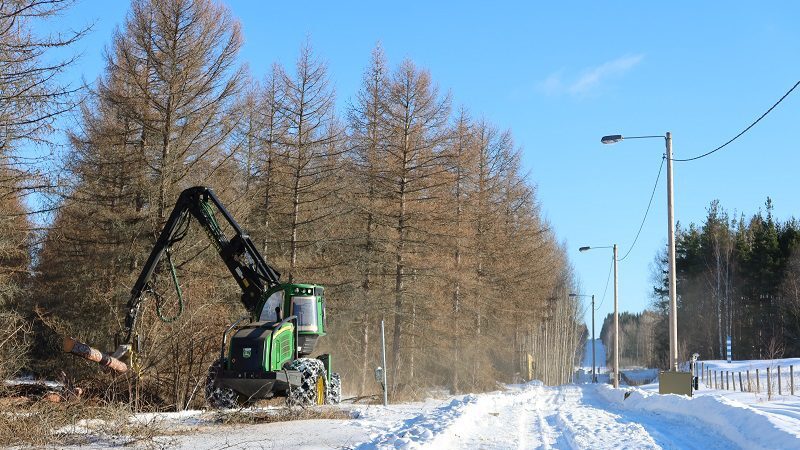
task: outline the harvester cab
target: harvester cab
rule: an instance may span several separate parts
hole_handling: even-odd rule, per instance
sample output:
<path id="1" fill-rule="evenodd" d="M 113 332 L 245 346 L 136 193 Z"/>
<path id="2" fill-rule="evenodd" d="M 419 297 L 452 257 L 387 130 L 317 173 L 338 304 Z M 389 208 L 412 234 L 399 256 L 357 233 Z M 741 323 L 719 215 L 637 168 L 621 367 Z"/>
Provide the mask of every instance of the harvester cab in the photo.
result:
<path id="1" fill-rule="evenodd" d="M 318 338 L 325 335 L 325 311 L 324 288 L 318 285 L 304 284 L 284 284 L 273 290 L 265 296 L 265 302 L 258 308 L 260 312 L 255 321 L 280 321 L 283 317 L 296 316 L 297 324 L 299 355 L 303 356 L 311 354 L 315 347 Z"/>
<path id="2" fill-rule="evenodd" d="M 117 371 L 128 370 L 122 359 L 131 360 L 139 346 L 135 329 L 146 293 L 153 292 L 151 281 L 157 264 L 165 258 L 172 273 L 172 277 L 182 310 L 182 296 L 176 272 L 170 256 L 172 245 L 184 238 L 187 233 L 190 219 L 194 218 L 201 226 L 241 289 L 241 301 L 249 314 L 230 325 L 221 335 L 222 344 L 219 357 L 209 369 L 205 390 L 207 403 L 213 407 L 228 408 L 274 396 L 285 396 L 289 405 L 339 403 L 341 384 L 338 374 L 332 372 L 330 354 L 311 358 L 319 338 L 326 334 L 324 287 L 316 284 L 280 284 L 280 274 L 265 261 L 252 241 L 224 207 L 211 189 L 204 187 L 194 187 L 182 191 L 131 292 L 121 342 L 113 355 L 109 356 L 70 338 L 65 339 L 64 350 L 102 364 Z M 226 234 L 216 219 L 220 215 L 233 235 Z"/>

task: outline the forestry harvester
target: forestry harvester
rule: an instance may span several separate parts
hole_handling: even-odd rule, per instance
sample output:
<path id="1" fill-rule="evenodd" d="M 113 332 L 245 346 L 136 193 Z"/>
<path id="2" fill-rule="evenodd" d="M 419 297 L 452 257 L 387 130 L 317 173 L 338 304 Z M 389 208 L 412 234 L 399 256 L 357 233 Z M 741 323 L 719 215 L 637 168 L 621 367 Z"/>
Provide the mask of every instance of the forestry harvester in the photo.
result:
<path id="1" fill-rule="evenodd" d="M 220 356 L 209 369 L 205 390 L 207 403 L 214 408 L 231 408 L 260 399 L 283 396 L 289 405 L 317 405 L 340 402 L 341 383 L 339 375 L 331 371 L 331 356 L 326 354 L 310 358 L 318 339 L 326 334 L 324 286 L 313 284 L 280 284 L 280 274 L 265 261 L 249 237 L 224 207 L 211 189 L 204 187 L 192 187 L 182 192 L 131 292 L 120 343 L 113 355 L 107 355 L 71 338 L 65 339 L 64 350 L 99 363 L 120 372 L 128 370 L 124 360 L 132 360 L 140 345 L 135 330 L 146 292 L 156 295 L 152 283 L 153 274 L 158 263 L 166 258 L 178 296 L 182 303 L 180 287 L 170 255 L 172 246 L 186 235 L 191 216 L 200 224 L 242 291 L 241 301 L 249 314 L 232 324 L 222 333 Z M 217 215 L 222 216 L 234 234 L 228 238 L 217 221 Z"/>

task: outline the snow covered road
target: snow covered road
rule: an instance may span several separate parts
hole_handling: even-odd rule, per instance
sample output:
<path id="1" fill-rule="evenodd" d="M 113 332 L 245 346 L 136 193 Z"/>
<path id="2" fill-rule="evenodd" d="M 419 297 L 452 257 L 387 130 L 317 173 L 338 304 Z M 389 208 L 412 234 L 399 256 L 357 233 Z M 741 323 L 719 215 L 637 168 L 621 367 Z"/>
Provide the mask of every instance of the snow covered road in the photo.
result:
<path id="1" fill-rule="evenodd" d="M 694 398 L 672 395 L 659 395 L 653 392 L 655 384 L 636 388 L 613 389 L 608 384 L 579 384 L 551 387 L 532 382 L 527 384 L 507 386 L 506 390 L 480 394 L 471 394 L 416 403 L 379 406 L 341 405 L 342 409 L 350 412 L 352 419 L 295 420 L 255 424 L 221 425 L 213 412 L 152 413 L 136 416 L 139 422 L 157 424 L 160 431 L 152 442 L 167 448 L 206 449 L 346 449 L 369 450 L 396 449 L 751 449 L 800 449 L 800 401 L 794 397 L 775 402 L 762 402 L 752 394 L 701 389 Z M 88 447 L 94 449 L 118 445 L 99 434 Z M 236 414 L 263 413 L 269 409 L 232 411 Z"/>
<path id="2" fill-rule="evenodd" d="M 738 448 L 736 444 L 710 430 L 680 416 L 620 408 L 602 397 L 598 391 L 604 387 L 571 385 L 559 387 L 545 387 L 538 385 L 511 386 L 507 391 L 460 397 L 443 406 L 403 421 L 355 448 L 358 449 L 422 448 L 439 449 L 536 449 L 563 448 L 570 449 L 593 448 L 646 449 L 673 448 Z"/>

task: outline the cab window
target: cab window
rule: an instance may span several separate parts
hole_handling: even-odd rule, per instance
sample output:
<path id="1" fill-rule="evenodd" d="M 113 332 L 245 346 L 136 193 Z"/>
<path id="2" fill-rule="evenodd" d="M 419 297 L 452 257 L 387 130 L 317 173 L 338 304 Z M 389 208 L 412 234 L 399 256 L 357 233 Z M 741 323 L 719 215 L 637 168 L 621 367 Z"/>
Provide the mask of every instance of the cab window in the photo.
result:
<path id="1" fill-rule="evenodd" d="M 312 296 L 304 297 L 297 296 L 292 298 L 293 312 L 291 313 L 297 317 L 298 331 L 303 331 L 314 332 L 318 331 L 317 314 L 316 306 L 317 306 L 316 298 Z"/>
<path id="2" fill-rule="evenodd" d="M 283 290 L 272 293 L 265 303 L 258 321 L 270 321 L 274 322 L 278 320 L 278 316 L 276 313 L 276 308 L 282 308 L 284 295 Z"/>

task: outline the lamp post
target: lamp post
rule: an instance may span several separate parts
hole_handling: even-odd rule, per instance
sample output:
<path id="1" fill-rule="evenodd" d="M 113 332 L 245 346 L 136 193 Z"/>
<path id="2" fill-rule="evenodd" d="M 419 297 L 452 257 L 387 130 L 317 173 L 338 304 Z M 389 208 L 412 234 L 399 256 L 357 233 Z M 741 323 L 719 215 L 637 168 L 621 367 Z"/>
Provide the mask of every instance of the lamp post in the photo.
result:
<path id="1" fill-rule="evenodd" d="M 588 246 L 580 247 L 578 251 L 583 252 L 593 249 L 612 248 L 613 250 L 613 261 L 614 283 L 614 347 L 613 370 L 613 386 L 618 389 L 619 385 L 619 341 L 618 300 L 618 293 L 617 256 L 617 245 L 614 244 L 610 246 L 592 247 Z"/>
<path id="2" fill-rule="evenodd" d="M 678 372 L 677 337 L 677 317 L 676 294 L 676 277 L 675 244 L 674 212 L 673 189 L 672 148 L 672 141 L 671 132 L 666 132 L 665 136 L 655 135 L 624 137 L 621 135 L 610 135 L 601 137 L 601 143 L 606 144 L 613 144 L 626 139 L 638 139 L 661 138 L 665 139 L 667 166 L 667 192 L 668 224 L 668 247 L 669 269 L 669 298 L 670 302 L 669 315 L 670 369 L 674 372 Z"/>
<path id="3" fill-rule="evenodd" d="M 596 365 L 595 358 L 595 315 L 594 317 L 595 310 L 595 306 L 594 295 L 588 296 L 590 295 L 576 294 L 572 293 L 568 296 L 573 298 L 586 297 L 591 297 L 591 307 L 592 311 L 591 324 L 592 350 L 592 383 L 596 383 L 596 373 L 595 369 Z"/>

